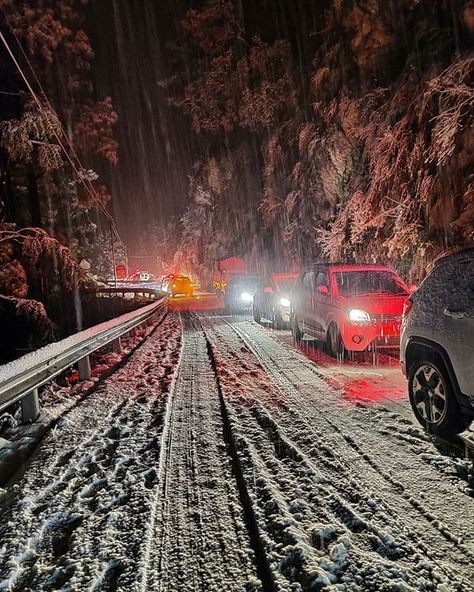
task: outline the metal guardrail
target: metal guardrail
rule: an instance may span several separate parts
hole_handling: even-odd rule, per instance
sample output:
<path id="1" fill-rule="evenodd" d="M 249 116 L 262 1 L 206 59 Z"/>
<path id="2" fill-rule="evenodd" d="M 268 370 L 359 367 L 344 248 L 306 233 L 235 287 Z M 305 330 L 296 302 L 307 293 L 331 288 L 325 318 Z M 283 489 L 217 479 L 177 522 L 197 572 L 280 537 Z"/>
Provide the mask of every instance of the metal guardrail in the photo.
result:
<path id="1" fill-rule="evenodd" d="M 97 290 L 96 295 L 99 297 L 108 297 L 119 296 L 123 298 L 135 298 L 138 296 L 151 299 L 158 299 L 164 296 L 165 293 L 154 288 L 146 287 L 137 287 L 136 285 L 128 287 L 127 286 L 107 287 L 102 287 Z"/>
<path id="2" fill-rule="evenodd" d="M 111 343 L 115 352 L 121 351 L 120 337 L 151 319 L 157 311 L 161 309 L 167 297 L 159 293 L 160 298 L 152 303 L 103 323 L 97 325 L 59 341 L 48 345 L 6 364 L 0 366 L 0 412 L 17 401 L 21 401 L 23 421 L 34 421 L 39 413 L 38 388 L 42 386 L 73 365 L 78 363 L 80 380 L 90 379 L 91 373 L 89 354 Z M 157 298 L 158 293 L 154 291 Z"/>

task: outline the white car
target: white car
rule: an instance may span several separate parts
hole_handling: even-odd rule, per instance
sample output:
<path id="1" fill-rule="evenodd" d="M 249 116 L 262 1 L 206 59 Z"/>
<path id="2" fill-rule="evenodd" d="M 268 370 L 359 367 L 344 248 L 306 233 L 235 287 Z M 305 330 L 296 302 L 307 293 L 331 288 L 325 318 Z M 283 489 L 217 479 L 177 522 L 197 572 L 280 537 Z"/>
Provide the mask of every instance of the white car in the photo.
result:
<path id="1" fill-rule="evenodd" d="M 406 302 L 402 322 L 400 359 L 403 370 L 409 381 L 409 397 L 416 417 L 427 431 L 436 435 L 455 435 L 467 429 L 474 418 L 474 247 L 440 258 L 424 281 Z"/>

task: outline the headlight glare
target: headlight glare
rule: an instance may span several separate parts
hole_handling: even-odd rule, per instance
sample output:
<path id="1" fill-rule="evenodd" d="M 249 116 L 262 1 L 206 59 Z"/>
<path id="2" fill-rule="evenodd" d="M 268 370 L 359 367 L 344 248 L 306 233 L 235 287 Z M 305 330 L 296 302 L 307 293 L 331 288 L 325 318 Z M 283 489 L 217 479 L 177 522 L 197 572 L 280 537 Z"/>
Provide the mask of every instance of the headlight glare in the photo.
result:
<path id="1" fill-rule="evenodd" d="M 349 318 L 351 322 L 358 323 L 369 323 L 371 320 L 369 313 L 365 311 L 358 309 L 351 309 L 349 312 Z"/>
<path id="2" fill-rule="evenodd" d="M 280 305 L 283 307 L 290 307 L 290 300 L 284 297 L 283 296 L 280 300 Z"/>
<path id="3" fill-rule="evenodd" d="M 250 294 L 246 292 L 245 292 L 241 294 L 241 300 L 245 302 L 249 303 L 253 301 L 253 296 Z"/>

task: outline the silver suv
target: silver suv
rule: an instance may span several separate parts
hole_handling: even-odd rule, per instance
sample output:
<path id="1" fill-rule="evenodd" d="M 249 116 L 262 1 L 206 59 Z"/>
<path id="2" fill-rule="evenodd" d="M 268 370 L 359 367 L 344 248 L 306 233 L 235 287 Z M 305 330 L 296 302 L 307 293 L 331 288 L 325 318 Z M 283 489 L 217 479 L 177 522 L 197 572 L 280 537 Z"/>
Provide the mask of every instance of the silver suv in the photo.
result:
<path id="1" fill-rule="evenodd" d="M 474 247 L 441 258 L 436 262 L 431 272 L 406 302 L 402 322 L 400 358 L 402 368 L 409 381 L 409 394 L 414 413 L 418 420 L 428 432 L 438 435 L 455 435 L 467 429 L 474 418 Z"/>

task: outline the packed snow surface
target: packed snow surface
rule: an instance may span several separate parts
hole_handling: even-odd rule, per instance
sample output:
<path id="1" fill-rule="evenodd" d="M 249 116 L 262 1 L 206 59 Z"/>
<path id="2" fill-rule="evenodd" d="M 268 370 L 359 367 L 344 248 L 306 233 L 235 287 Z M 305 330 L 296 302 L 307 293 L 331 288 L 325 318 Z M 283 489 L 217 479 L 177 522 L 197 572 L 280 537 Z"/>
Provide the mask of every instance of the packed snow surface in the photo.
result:
<path id="1" fill-rule="evenodd" d="M 27 466 L 26 472 L 0 494 L 0 590 L 124 591 L 226 591 L 437 592 L 474 592 L 474 501 L 470 460 L 448 456 L 411 421 L 399 399 L 376 400 L 348 397 L 306 356 L 245 317 L 225 317 L 216 312 L 170 313 L 123 367 L 87 397 L 65 411 Z"/>

